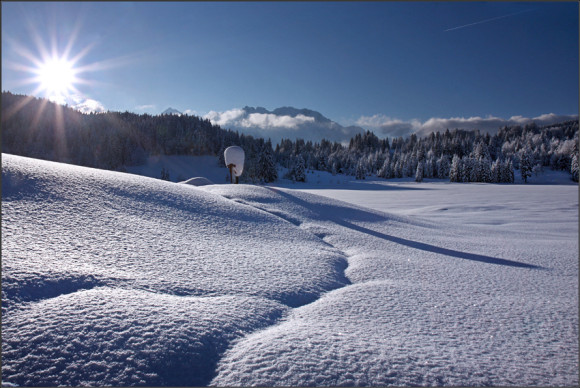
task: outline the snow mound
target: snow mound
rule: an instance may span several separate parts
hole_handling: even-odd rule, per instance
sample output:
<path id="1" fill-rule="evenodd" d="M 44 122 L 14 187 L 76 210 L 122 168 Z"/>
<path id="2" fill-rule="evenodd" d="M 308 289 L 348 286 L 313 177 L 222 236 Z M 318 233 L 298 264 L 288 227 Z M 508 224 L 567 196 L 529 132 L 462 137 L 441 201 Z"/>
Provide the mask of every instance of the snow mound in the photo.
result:
<path id="1" fill-rule="evenodd" d="M 192 185 L 194 186 L 198 186 L 213 185 L 214 183 L 208 179 L 204 177 L 194 177 L 179 183 Z"/>
<path id="2" fill-rule="evenodd" d="M 127 290 L 105 287 L 61 296 L 25 306 L 3 319 L 3 377 L 24 386 L 112 386 L 145 385 L 149 386 L 204 385 L 210 380 L 216 363 L 229 342 L 259 327 L 273 323 L 285 310 L 283 305 L 259 298 L 228 296 L 218 297 L 185 297 L 134 290 Z"/>
<path id="3" fill-rule="evenodd" d="M 2 251 L 3 381 L 20 385 L 203 385 L 209 372 L 193 378 L 192 372 L 179 372 L 174 379 L 168 376 L 190 364 L 196 370 L 212 370 L 206 359 L 214 361 L 232 340 L 271 322 L 287 310 L 316 300 L 323 293 L 345 285 L 344 270 L 346 263 L 344 255 L 315 236 L 271 214 L 192 187 L 134 175 L 68 165 L 2 154 Z M 135 328 L 130 337 L 144 346 L 128 346 L 129 337 L 114 334 L 127 330 L 129 326 Z M 89 337 L 90 344 L 61 349 L 62 344 Z M 129 369 L 122 373 L 121 359 L 136 360 L 123 365 Z M 89 330 L 93 323 L 104 327 L 95 332 Z M 133 380 L 133 369 L 140 370 L 137 381 Z M 83 313 L 72 320 L 76 310 Z M 186 316 L 188 321 L 175 327 Z"/>

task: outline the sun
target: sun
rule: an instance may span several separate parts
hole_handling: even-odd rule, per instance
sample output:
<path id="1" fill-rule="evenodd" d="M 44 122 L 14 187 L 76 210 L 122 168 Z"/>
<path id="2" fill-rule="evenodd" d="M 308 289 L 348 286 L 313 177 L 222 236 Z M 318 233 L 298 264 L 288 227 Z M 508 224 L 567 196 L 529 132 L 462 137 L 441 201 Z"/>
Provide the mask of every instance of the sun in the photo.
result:
<path id="1" fill-rule="evenodd" d="M 36 80 L 39 85 L 39 89 L 45 93 L 49 98 L 57 100 L 66 99 L 75 89 L 75 83 L 77 82 L 76 73 L 73 62 L 63 57 L 59 58 L 50 58 L 39 64 L 37 69 L 35 72 L 37 76 Z"/>

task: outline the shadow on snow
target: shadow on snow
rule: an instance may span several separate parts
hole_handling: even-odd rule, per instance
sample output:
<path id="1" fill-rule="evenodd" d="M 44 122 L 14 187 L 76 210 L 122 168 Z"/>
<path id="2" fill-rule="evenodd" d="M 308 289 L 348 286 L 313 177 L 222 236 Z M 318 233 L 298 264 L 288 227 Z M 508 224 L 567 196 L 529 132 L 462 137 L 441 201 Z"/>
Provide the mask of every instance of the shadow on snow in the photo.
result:
<path id="1" fill-rule="evenodd" d="M 320 215 L 320 218 L 326 218 L 344 227 L 382 239 L 412 248 L 457 258 L 491 264 L 522 268 L 535 269 L 544 269 L 543 267 L 511 260 L 471 253 L 454 250 L 416 241 L 406 239 L 389 235 L 366 228 L 352 223 L 338 217 L 327 217 L 328 214 L 340 214 L 338 211 L 321 213 L 318 205 L 315 206 L 305 201 L 283 191 L 270 188 L 272 190 L 290 200 Z"/>

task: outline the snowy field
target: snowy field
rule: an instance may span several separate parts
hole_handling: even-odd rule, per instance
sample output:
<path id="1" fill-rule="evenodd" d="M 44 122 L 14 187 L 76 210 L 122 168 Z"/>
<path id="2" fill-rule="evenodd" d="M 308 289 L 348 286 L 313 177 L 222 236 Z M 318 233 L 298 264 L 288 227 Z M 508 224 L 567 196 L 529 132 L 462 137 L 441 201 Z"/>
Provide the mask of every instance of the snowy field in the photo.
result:
<path id="1" fill-rule="evenodd" d="M 506 185 L 366 180 L 361 182 L 313 173 L 305 185 L 281 181 L 277 186 L 223 185 L 193 186 L 133 175 L 60 164 L 2 154 L 2 385 L 38 386 L 77 385 L 216 386 L 353 386 L 414 385 L 576 386 L 578 382 L 578 185 Z"/>

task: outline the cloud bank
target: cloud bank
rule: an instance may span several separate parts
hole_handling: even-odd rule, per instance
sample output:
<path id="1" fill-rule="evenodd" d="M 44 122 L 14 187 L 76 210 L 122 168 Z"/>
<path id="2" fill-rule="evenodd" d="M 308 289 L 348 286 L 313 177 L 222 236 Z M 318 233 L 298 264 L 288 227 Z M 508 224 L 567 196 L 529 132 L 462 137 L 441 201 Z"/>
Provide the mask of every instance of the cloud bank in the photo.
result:
<path id="1" fill-rule="evenodd" d="M 498 129 L 504 126 L 524 125 L 533 122 L 541 126 L 553 124 L 559 122 L 578 119 L 578 115 L 561 115 L 550 113 L 531 118 L 520 116 L 513 116 L 508 119 L 498 117 L 490 116 L 484 118 L 477 116 L 473 117 L 431 118 L 423 122 L 415 119 L 407 121 L 393 118 L 380 114 L 369 116 L 363 116 L 356 121 L 356 124 L 366 129 L 372 130 L 377 136 L 382 137 L 386 136 L 391 137 L 405 137 L 414 133 L 418 136 L 425 136 L 433 132 L 443 132 L 447 129 L 451 130 L 455 129 L 478 130 L 492 134 L 496 133 Z"/>
<path id="2" fill-rule="evenodd" d="M 344 127 L 326 118 L 317 112 L 305 109 L 298 109 L 289 107 L 279 108 L 273 111 L 269 111 L 264 108 L 256 108 L 246 107 L 242 109 L 237 108 L 222 112 L 211 111 L 203 116 L 213 123 L 227 129 L 236 130 L 245 134 L 272 140 L 273 144 L 279 143 L 284 137 L 293 140 L 300 138 L 306 140 L 319 141 L 323 138 L 331 141 L 346 142 L 357 133 L 362 132 L 363 128 L 355 127 Z"/>
<path id="3" fill-rule="evenodd" d="M 309 123 L 314 123 L 316 119 L 300 114 L 295 116 L 285 115 L 278 115 L 271 113 L 248 113 L 243 109 L 233 109 L 225 112 L 220 112 L 210 111 L 205 117 L 213 123 L 222 126 L 231 126 L 241 128 L 256 128 L 272 130 L 293 129 L 298 129 L 303 125 Z"/>

